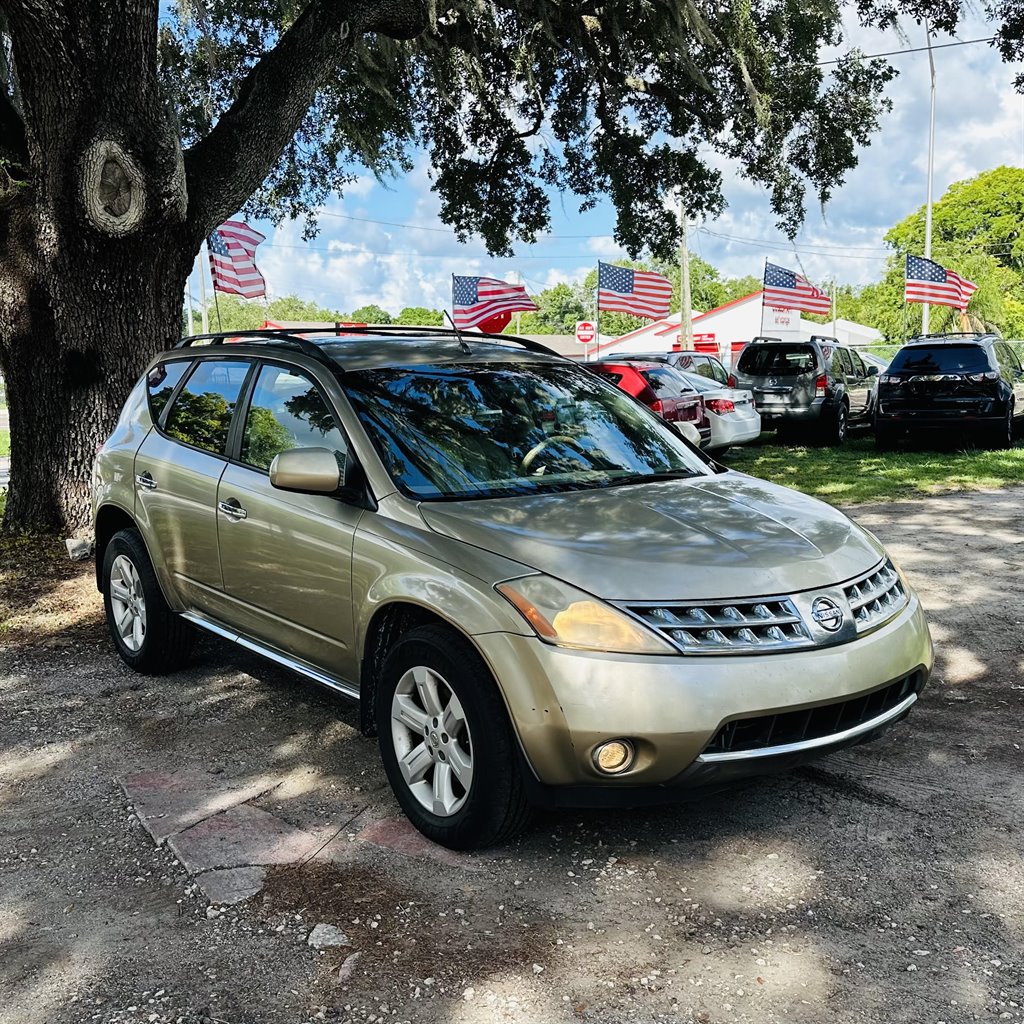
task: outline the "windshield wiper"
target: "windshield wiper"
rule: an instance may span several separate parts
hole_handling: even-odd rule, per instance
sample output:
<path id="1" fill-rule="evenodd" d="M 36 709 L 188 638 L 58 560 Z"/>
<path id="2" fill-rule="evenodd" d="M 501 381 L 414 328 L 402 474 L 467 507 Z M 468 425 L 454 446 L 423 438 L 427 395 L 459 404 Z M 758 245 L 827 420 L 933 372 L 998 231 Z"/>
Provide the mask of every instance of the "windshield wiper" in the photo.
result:
<path id="1" fill-rule="evenodd" d="M 668 480 L 688 479 L 701 475 L 698 471 L 686 469 L 666 471 L 654 473 L 635 473 L 609 480 L 607 486 L 613 486 L 656 482 Z"/>

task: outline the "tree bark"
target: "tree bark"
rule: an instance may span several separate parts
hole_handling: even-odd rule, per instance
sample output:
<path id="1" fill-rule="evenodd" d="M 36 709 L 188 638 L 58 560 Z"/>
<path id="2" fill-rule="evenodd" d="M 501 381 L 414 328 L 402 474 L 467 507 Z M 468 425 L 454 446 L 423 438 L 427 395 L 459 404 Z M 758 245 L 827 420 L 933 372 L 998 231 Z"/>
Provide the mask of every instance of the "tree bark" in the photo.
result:
<path id="1" fill-rule="evenodd" d="M 188 156 L 188 172 L 175 125 L 159 86 L 156 63 L 159 0 L 2 0 L 18 75 L 20 109 L 15 109 L 0 81 L 0 368 L 6 380 L 11 424 L 11 483 L 3 523 L 3 531 L 71 532 L 89 525 L 89 474 L 96 448 L 113 427 L 125 397 L 153 355 L 178 339 L 184 286 L 203 237 L 241 205 L 271 169 L 299 125 L 331 65 L 325 54 L 350 44 L 354 33 L 377 31 L 403 38 L 422 30 L 427 18 L 425 0 L 312 0 L 273 49 L 257 63 L 213 131 Z"/>

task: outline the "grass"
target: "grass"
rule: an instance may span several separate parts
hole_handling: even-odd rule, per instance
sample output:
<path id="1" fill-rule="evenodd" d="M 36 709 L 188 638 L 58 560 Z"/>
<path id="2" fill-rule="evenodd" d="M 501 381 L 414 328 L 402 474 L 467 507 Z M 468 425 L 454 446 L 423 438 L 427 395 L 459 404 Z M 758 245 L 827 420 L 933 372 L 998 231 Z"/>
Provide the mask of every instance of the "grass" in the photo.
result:
<path id="1" fill-rule="evenodd" d="M 926 450 L 922 447 L 902 447 L 895 451 L 877 451 L 871 436 L 855 436 L 838 449 L 777 444 L 775 433 L 767 433 L 754 443 L 732 451 L 726 460 L 729 466 L 745 473 L 794 488 L 832 503 L 841 505 L 926 495 L 944 491 L 985 489 L 1024 483 L 1024 444 L 1003 452 L 977 448 L 948 448 L 944 450 Z"/>
<path id="2" fill-rule="evenodd" d="M 10 456 L 10 433 L 8 429 L 0 429 L 0 457 Z"/>

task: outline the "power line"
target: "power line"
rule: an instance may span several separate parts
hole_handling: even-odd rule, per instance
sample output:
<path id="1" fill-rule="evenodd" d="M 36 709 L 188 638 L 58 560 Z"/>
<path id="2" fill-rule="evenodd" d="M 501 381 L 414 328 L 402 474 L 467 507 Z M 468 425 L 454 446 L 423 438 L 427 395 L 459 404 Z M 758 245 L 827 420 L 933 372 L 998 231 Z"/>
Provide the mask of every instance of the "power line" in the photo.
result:
<path id="1" fill-rule="evenodd" d="M 898 56 L 927 51 L 929 47 L 923 46 L 878 53 L 857 55 L 863 59 L 871 59 L 883 57 Z M 989 43 L 995 41 L 996 36 L 986 37 L 968 40 L 960 40 L 939 44 L 933 44 L 931 48 L 933 50 L 965 46 L 981 43 Z M 850 58 L 850 53 L 844 57 L 825 61 L 815 62 L 815 66 L 827 66 L 841 63 Z"/>

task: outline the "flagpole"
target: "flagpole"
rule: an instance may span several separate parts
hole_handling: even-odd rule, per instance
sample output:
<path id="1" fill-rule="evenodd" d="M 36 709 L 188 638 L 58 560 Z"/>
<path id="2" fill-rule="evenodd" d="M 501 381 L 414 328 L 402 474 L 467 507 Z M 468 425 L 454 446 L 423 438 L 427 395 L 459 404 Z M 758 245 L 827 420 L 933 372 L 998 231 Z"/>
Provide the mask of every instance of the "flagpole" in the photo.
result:
<path id="1" fill-rule="evenodd" d="M 206 286 L 205 268 L 209 263 L 207 252 L 207 244 L 205 239 L 201 246 L 198 258 L 199 282 L 201 313 L 201 321 L 202 333 L 209 333 L 209 319 Z"/>
<path id="2" fill-rule="evenodd" d="M 184 335 L 188 336 L 193 333 L 193 307 L 191 293 L 191 273 L 186 281 L 185 296 L 185 300 L 187 320 L 187 328 Z"/>
<path id="3" fill-rule="evenodd" d="M 680 190 L 678 205 L 678 213 L 681 229 L 680 266 L 680 323 L 682 348 L 687 351 L 693 351 L 693 333 L 691 289 L 688 246 L 688 215 L 683 203 L 682 193 Z"/>
<path id="4" fill-rule="evenodd" d="M 595 289 L 595 337 L 597 350 L 600 351 L 601 340 L 600 319 L 600 300 L 599 296 L 600 288 L 600 271 L 601 263 L 599 259 L 597 266 L 597 279 Z M 589 362 L 589 348 L 585 353 L 585 361 Z"/>
<path id="5" fill-rule="evenodd" d="M 926 18 L 925 23 L 930 71 L 930 119 L 927 174 L 927 195 L 925 229 L 925 259 L 931 259 L 932 251 L 932 214 L 935 120 L 936 100 L 935 71 L 929 22 Z M 922 334 L 928 334 L 930 325 L 930 304 L 925 302 L 922 309 Z"/>

